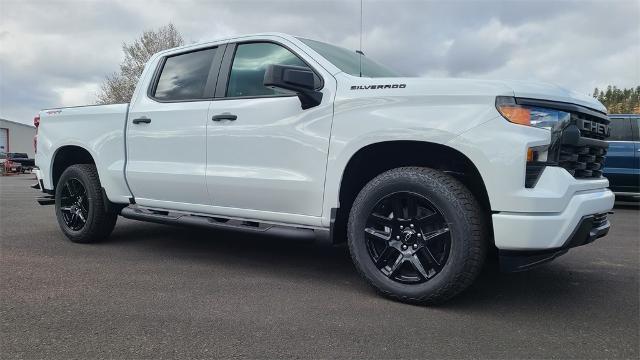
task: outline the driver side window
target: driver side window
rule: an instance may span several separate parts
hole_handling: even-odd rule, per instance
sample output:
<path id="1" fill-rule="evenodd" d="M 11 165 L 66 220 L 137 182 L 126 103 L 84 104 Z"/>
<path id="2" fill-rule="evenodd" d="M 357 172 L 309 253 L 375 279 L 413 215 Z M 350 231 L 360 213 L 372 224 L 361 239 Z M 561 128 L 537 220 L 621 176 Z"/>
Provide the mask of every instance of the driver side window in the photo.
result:
<path id="1" fill-rule="evenodd" d="M 226 97 L 248 97 L 291 94 L 293 93 L 287 90 L 270 88 L 263 85 L 264 76 L 267 66 L 276 64 L 279 65 L 290 65 L 304 67 L 308 67 L 300 58 L 287 49 L 279 45 L 272 43 L 253 43 L 239 44 L 236 50 L 229 77 L 226 93 Z"/>

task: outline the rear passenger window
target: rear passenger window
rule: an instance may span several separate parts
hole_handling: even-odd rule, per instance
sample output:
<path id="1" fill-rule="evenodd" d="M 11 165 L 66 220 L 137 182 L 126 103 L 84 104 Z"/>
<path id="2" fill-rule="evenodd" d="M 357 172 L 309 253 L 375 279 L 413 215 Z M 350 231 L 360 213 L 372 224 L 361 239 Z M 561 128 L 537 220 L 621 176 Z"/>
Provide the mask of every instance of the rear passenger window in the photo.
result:
<path id="1" fill-rule="evenodd" d="M 183 100 L 203 99 L 205 87 L 216 49 L 217 48 L 214 48 L 168 57 L 165 62 L 158 80 L 153 96 L 158 99 L 166 101 Z"/>
<path id="2" fill-rule="evenodd" d="M 632 141 L 633 139 L 631 123 L 631 119 L 625 118 L 611 118 L 610 127 L 610 136 L 606 140 L 613 141 Z"/>
<path id="3" fill-rule="evenodd" d="M 270 95 L 291 94 L 291 92 L 285 90 L 268 88 L 263 85 L 264 75 L 267 67 L 272 64 L 308 67 L 301 59 L 287 49 L 279 45 L 272 43 L 249 43 L 238 45 L 234 58 L 228 82 L 226 97 L 266 96 Z"/>

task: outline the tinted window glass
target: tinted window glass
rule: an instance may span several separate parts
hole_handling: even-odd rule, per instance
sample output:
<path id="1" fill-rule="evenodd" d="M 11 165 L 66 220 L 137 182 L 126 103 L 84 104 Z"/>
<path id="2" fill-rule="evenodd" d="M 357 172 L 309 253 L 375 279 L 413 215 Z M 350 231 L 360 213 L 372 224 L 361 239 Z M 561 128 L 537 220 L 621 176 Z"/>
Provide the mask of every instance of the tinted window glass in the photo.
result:
<path id="1" fill-rule="evenodd" d="M 291 65 L 309 68 L 303 61 L 294 54 L 285 48 L 276 44 L 270 43 L 250 43 L 248 44 L 241 44 L 237 47 L 230 74 L 226 94 L 227 97 L 257 96 L 286 94 L 291 93 L 285 90 L 268 88 L 263 85 L 264 74 L 268 65 L 276 64 L 281 65 Z"/>
<path id="2" fill-rule="evenodd" d="M 631 120 L 623 118 L 611 118 L 610 129 L 610 137 L 606 140 L 615 141 L 629 141 L 633 140 L 632 135 Z"/>
<path id="3" fill-rule="evenodd" d="M 367 57 L 340 47 L 309 39 L 298 38 L 303 42 L 321 55 L 345 73 L 355 76 L 369 77 L 373 78 L 378 77 L 398 77 L 397 73 Z"/>
<path id="4" fill-rule="evenodd" d="M 158 99 L 170 101 L 175 100 L 200 99 L 204 98 L 204 91 L 212 61 L 216 51 L 216 48 L 188 53 L 167 58 L 162 70 L 154 95 Z"/>

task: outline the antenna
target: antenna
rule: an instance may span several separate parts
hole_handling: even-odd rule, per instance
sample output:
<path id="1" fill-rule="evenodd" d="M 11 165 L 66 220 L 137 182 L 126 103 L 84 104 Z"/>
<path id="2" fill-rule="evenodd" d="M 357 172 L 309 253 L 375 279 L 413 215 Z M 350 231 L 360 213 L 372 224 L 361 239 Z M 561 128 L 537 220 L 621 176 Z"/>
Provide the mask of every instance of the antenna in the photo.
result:
<path id="1" fill-rule="evenodd" d="M 359 49 L 358 54 L 359 52 L 359 74 L 361 78 L 362 76 L 362 57 L 364 53 L 362 51 L 362 44 L 363 24 L 363 0 L 360 0 L 360 32 Z"/>

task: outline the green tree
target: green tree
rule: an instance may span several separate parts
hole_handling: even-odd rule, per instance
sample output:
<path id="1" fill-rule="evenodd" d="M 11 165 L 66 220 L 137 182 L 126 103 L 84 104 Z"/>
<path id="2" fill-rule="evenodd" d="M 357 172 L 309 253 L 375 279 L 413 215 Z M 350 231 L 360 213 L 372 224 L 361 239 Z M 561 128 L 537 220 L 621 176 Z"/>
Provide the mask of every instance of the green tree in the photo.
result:
<path id="1" fill-rule="evenodd" d="M 604 104 L 610 114 L 614 114 L 631 113 L 640 114 L 640 86 L 633 88 L 628 88 L 620 89 L 615 86 L 608 85 L 605 91 L 597 88 L 594 89 L 592 96 Z"/>
<path id="2" fill-rule="evenodd" d="M 146 63 L 152 55 L 160 51 L 183 45 L 184 41 L 181 35 L 172 23 L 154 30 L 145 31 L 140 37 L 133 42 L 129 44 L 125 42 L 122 47 L 125 57 L 123 61 L 120 65 L 120 71 L 106 76 L 97 95 L 97 104 L 104 104 L 125 103 L 129 102 L 133 94 L 136 85 Z"/>

